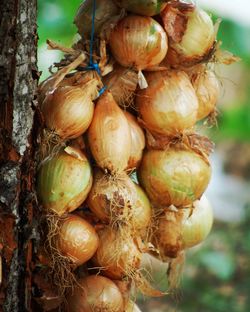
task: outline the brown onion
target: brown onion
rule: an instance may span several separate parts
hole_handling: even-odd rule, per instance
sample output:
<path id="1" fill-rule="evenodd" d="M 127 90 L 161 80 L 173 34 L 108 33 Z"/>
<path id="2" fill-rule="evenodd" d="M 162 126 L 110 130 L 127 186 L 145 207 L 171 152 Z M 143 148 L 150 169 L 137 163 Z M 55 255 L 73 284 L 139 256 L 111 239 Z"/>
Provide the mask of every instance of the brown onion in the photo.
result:
<path id="1" fill-rule="evenodd" d="M 104 275 L 113 279 L 120 279 L 126 276 L 132 276 L 135 271 L 139 268 L 141 260 L 141 253 L 138 248 L 132 237 L 131 238 L 127 232 L 126 234 L 126 229 L 124 229 L 124 233 L 119 232 L 121 231 L 116 231 L 108 227 L 106 227 L 98 232 L 98 234 L 100 239 L 100 243 L 96 253 L 93 259 L 94 263 L 101 268 Z"/>
<path id="2" fill-rule="evenodd" d="M 66 257 L 76 266 L 78 266 L 86 262 L 93 256 L 97 249 L 99 241 L 98 236 L 93 226 L 85 220 L 75 215 L 69 215 L 61 222 L 58 234 L 56 238 L 57 247 L 59 251 L 62 255 Z"/>
<path id="3" fill-rule="evenodd" d="M 188 150 L 176 148 L 170 148 L 164 151 L 158 150 L 149 150 L 144 155 L 138 173 L 139 180 L 153 204 L 157 207 L 162 208 L 172 205 L 179 207 L 189 205 L 197 199 L 199 199 L 207 187 L 211 176 L 211 169 L 207 160 L 192 150 Z"/>
<path id="4" fill-rule="evenodd" d="M 130 155 L 131 141 L 129 125 L 123 112 L 115 102 L 110 92 L 105 92 L 98 101 L 95 110 L 93 120 L 89 128 L 88 135 L 88 139 L 91 151 L 98 165 L 103 169 L 107 169 L 113 173 L 123 171 L 127 166 Z"/>
<path id="5" fill-rule="evenodd" d="M 133 169 L 137 168 L 141 160 L 143 152 L 143 150 L 145 147 L 145 138 L 144 133 L 142 129 L 137 122 L 136 118 L 131 114 L 127 112 L 124 112 L 124 113 L 126 117 L 130 128 L 131 140 L 131 146 L 130 157 L 128 163 L 127 169 Z"/>
<path id="6" fill-rule="evenodd" d="M 118 287 L 109 279 L 105 277 L 101 276 L 90 275 L 77 281 L 77 284 L 72 293 L 67 296 L 67 311 L 70 312 L 94 312 L 92 311 L 123 312 L 124 310 L 124 306 L 123 299 Z"/>
<path id="7" fill-rule="evenodd" d="M 110 40 L 110 45 L 112 54 L 120 65 L 136 69 L 140 71 L 158 65 L 163 60 L 166 55 L 168 46 L 166 34 L 160 24 L 158 24 L 153 18 L 134 15 L 131 15 L 121 19 L 111 33 Z"/>
<path id="8" fill-rule="evenodd" d="M 76 209 L 86 198 L 91 188 L 92 182 L 92 174 L 90 165 L 85 155 L 80 150 L 68 147 L 66 150 L 61 152 L 43 163 L 38 173 L 38 182 L 37 189 L 38 195 L 45 209 L 52 211 L 58 215 L 62 215 L 66 212 L 70 212 Z"/>
<path id="9" fill-rule="evenodd" d="M 182 71 L 164 71 L 160 72 L 155 72 L 149 73 L 145 76 L 149 85 L 147 89 L 138 91 L 136 101 L 141 117 L 148 129 L 157 134 L 166 135 L 175 135 L 182 132 L 186 129 L 191 128 L 195 123 L 197 119 L 198 101 L 193 87 L 186 73 Z"/>
<path id="10" fill-rule="evenodd" d="M 115 1 L 120 7 L 125 8 L 125 9 L 134 13 L 146 16 L 153 16 L 158 14 L 165 8 L 167 0 L 115 0 Z"/>

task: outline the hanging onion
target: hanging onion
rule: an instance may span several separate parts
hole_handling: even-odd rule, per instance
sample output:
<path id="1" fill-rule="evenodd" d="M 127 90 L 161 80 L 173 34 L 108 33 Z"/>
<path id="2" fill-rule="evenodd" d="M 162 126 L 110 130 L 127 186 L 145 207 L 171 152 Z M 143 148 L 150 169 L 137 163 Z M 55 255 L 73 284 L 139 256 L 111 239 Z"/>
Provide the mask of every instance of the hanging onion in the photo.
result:
<path id="1" fill-rule="evenodd" d="M 146 78 L 149 85 L 147 89 L 138 91 L 136 101 L 141 117 L 144 122 L 146 127 L 154 133 L 164 135 L 168 135 L 173 136 L 184 131 L 184 130 L 193 127 L 197 119 L 198 101 L 193 87 L 186 73 L 182 71 L 165 71 L 159 72 L 147 73 Z"/>
<path id="2" fill-rule="evenodd" d="M 216 35 L 211 17 L 204 11 L 190 3 L 186 4 L 181 2 L 177 3 L 169 4 L 164 10 L 161 15 L 163 20 L 164 26 L 169 38 L 169 49 L 167 57 L 167 61 L 172 65 L 176 65 L 180 64 L 184 66 L 189 66 L 202 61 L 208 59 L 213 50 Z"/>
<path id="3" fill-rule="evenodd" d="M 138 172 L 140 184 L 142 185 L 153 204 L 157 207 L 166 207 L 173 205 L 177 207 L 189 205 L 190 204 L 197 199 L 199 199 L 207 187 L 211 176 L 211 169 L 208 161 L 198 154 L 191 150 L 187 150 L 175 148 L 170 148 L 164 151 L 158 150 L 149 150 L 144 154 L 141 165 Z"/>
<path id="4" fill-rule="evenodd" d="M 103 269 L 102 273 L 106 276 L 115 279 L 120 279 L 126 276 L 132 277 L 133 273 L 139 268 L 141 259 L 141 254 L 137 246 L 132 237 L 130 237 L 125 228 L 123 235 L 120 231 L 116 231 L 111 228 L 107 227 L 97 232 L 99 233 L 100 243 L 96 253 L 93 259 L 94 263 L 98 266 Z"/>
<path id="5" fill-rule="evenodd" d="M 92 29 L 93 5 L 93 0 L 85 0 L 80 6 L 77 12 L 74 22 L 76 25 L 79 33 L 85 40 L 90 38 L 91 33 Z M 118 13 L 118 9 L 112 0 L 96 0 L 95 21 L 94 19 L 95 27 L 95 35 L 99 34 L 101 30 L 103 25 L 111 18 Z"/>
<path id="6" fill-rule="evenodd" d="M 132 169 L 137 168 L 141 160 L 143 152 L 143 150 L 145 147 L 145 138 L 143 130 L 141 128 L 137 122 L 136 118 L 131 114 L 127 112 L 124 112 L 125 116 L 127 119 L 129 125 L 131 137 L 131 146 L 130 157 L 128 163 L 127 169 Z"/>
<path id="7" fill-rule="evenodd" d="M 94 108 L 93 100 L 97 94 L 97 86 L 100 82 L 96 79 L 93 79 L 83 87 L 73 86 L 58 87 L 54 92 L 47 95 L 42 105 L 42 111 L 45 119 L 45 123 L 48 128 L 56 132 L 62 139 L 76 138 L 85 132 L 88 128 L 93 118 Z"/>
<path id="8" fill-rule="evenodd" d="M 97 249 L 99 241 L 98 237 L 93 226 L 82 218 L 75 215 L 69 215 L 60 223 L 60 227 L 56 239 L 57 248 L 61 254 L 69 259 L 75 266 L 79 266 L 87 261 L 93 256 Z"/>
<path id="9" fill-rule="evenodd" d="M 135 15 L 131 15 L 124 18 L 120 21 L 118 23 L 111 33 L 110 40 L 110 45 L 112 54 L 118 62 L 120 64 L 125 67 L 133 68 L 139 70 L 149 69 L 149 68 L 159 64 L 163 60 L 166 55 L 168 46 L 167 37 L 162 27 L 156 21 L 149 17 L 144 17 Z"/>
<path id="10" fill-rule="evenodd" d="M 75 210 L 86 198 L 91 188 L 92 182 L 92 174 L 90 165 L 85 155 L 80 151 L 74 148 L 68 148 L 44 162 L 41 167 L 38 174 L 38 181 L 37 192 L 45 209 L 52 211 L 61 216 L 65 213 Z"/>
<path id="11" fill-rule="evenodd" d="M 77 281 L 77 284 L 71 293 L 67 297 L 67 312 L 91 312 L 95 311 L 120 312 L 124 312 L 124 307 L 122 295 L 115 283 L 109 279 L 105 277 L 101 276 L 90 275 Z"/>
<path id="12" fill-rule="evenodd" d="M 199 104 L 197 120 L 200 120 L 206 117 L 210 114 L 214 112 L 216 108 L 216 104 L 218 100 L 220 92 L 220 84 L 218 79 L 212 70 L 204 70 L 200 72 L 198 72 L 190 77 L 197 96 Z"/>
<path id="13" fill-rule="evenodd" d="M 131 144 L 130 129 L 126 118 L 123 112 L 115 102 L 110 92 L 105 92 L 98 101 L 95 110 L 94 117 L 88 132 L 88 139 L 91 151 L 97 163 L 101 168 L 106 169 L 114 173 L 123 171 L 127 166 L 130 155 Z"/>
<path id="14" fill-rule="evenodd" d="M 103 81 L 104 83 L 111 92 L 113 96 L 113 97 L 117 104 L 124 108 L 131 106 L 133 102 L 136 88 L 138 83 L 138 76 L 136 72 L 134 70 L 120 66 L 117 63 L 113 71 L 109 74 L 103 77 Z"/>
<path id="15" fill-rule="evenodd" d="M 165 8 L 167 0 L 115 0 L 115 1 L 120 7 L 125 8 L 125 9 L 134 13 L 146 16 L 153 16 L 158 14 Z"/>
<path id="16" fill-rule="evenodd" d="M 201 199 L 194 202 L 193 207 L 176 211 L 166 210 L 162 216 L 158 218 L 157 229 L 154 233 L 153 239 L 153 243 L 159 251 L 159 255 L 162 260 L 168 260 L 168 257 L 177 257 L 181 250 L 192 247 L 204 241 L 211 229 L 213 221 L 213 210 L 207 198 L 203 195 Z"/>

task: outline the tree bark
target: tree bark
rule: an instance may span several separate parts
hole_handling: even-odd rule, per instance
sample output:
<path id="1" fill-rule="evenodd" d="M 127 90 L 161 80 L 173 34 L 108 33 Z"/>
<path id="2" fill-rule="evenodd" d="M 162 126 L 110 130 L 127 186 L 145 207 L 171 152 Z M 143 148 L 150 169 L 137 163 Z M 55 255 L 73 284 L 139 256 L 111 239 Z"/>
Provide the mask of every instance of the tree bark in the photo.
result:
<path id="1" fill-rule="evenodd" d="M 38 76 L 36 64 L 37 34 L 36 30 L 37 10 L 37 0 L 0 0 L 0 143 L 0 252 L 2 263 L 0 271 L 1 282 L 0 301 L 1 311 L 8 312 L 31 311 L 31 301 L 32 241 L 35 237 L 36 233 L 33 220 L 33 211 L 37 204 L 34 188 L 34 180 L 35 166 L 34 157 L 38 123 L 34 123 L 36 107 L 35 95 L 37 86 Z"/>

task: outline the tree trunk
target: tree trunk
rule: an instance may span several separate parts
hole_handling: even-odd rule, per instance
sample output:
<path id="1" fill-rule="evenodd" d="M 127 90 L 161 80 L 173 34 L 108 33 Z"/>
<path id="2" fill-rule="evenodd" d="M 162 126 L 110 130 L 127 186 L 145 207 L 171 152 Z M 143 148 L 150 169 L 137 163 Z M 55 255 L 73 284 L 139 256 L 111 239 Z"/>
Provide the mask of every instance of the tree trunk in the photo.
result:
<path id="1" fill-rule="evenodd" d="M 31 311 L 31 300 L 32 242 L 36 233 L 33 220 L 33 211 L 37 204 L 34 188 L 34 182 L 35 164 L 34 160 L 36 139 L 38 128 L 38 122 L 34 123 L 36 107 L 35 96 L 38 78 L 36 63 L 37 35 L 36 31 L 37 5 L 37 0 L 0 0 L 0 7 L 0 136 L 0 252 L 2 263 L 0 274 L 1 283 L 0 300 L 0 310 L 6 312 Z"/>

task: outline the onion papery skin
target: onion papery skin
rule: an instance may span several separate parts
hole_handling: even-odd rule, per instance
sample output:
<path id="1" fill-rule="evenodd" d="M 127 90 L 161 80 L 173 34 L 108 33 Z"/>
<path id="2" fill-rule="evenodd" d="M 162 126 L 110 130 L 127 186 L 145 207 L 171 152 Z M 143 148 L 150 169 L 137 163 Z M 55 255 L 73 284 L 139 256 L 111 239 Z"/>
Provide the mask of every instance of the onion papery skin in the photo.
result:
<path id="1" fill-rule="evenodd" d="M 114 279 L 121 279 L 126 276 L 132 276 L 135 271 L 139 268 L 141 260 L 142 255 L 133 239 L 129 234 L 125 232 L 121 234 L 120 231 L 113 230 L 112 228 L 106 227 L 103 229 L 98 231 L 98 235 L 100 240 L 100 244 L 94 257 L 93 256 L 93 261 L 95 265 L 103 269 L 102 274 L 110 278 Z"/>
<path id="2" fill-rule="evenodd" d="M 205 61 L 208 59 L 213 50 L 215 41 L 216 40 L 214 26 L 211 17 L 204 11 L 197 7 L 192 10 L 188 10 L 184 13 L 179 11 L 179 13 L 184 22 L 185 26 L 178 40 L 174 40 L 176 39 L 170 33 L 172 30 L 173 25 L 165 23 L 165 29 L 170 38 L 169 43 L 169 48 L 167 56 L 167 63 L 174 65 L 191 66 L 200 62 Z M 162 14 L 163 18 L 163 23 L 165 19 L 165 21 L 172 20 L 169 14 L 169 7 L 171 11 L 171 5 L 166 7 Z M 179 28 L 176 24 L 174 30 Z"/>
<path id="3" fill-rule="evenodd" d="M 191 150 L 180 149 L 176 148 L 170 148 L 164 151 L 158 150 L 149 150 L 145 152 L 138 172 L 138 176 L 140 183 L 145 190 L 152 203 L 158 208 L 164 208 L 173 205 L 177 207 L 181 207 L 189 205 L 197 199 L 199 199 L 207 187 L 211 176 L 211 168 L 208 162 L 208 160 Z"/>
<path id="4" fill-rule="evenodd" d="M 115 102 L 110 92 L 105 92 L 100 98 L 97 103 L 94 114 L 94 117 L 88 131 L 88 140 L 91 151 L 97 163 L 101 168 L 106 169 L 113 173 L 120 172 L 124 170 L 127 166 L 130 155 L 131 145 L 130 129 L 126 118 L 123 112 Z"/>
<path id="5" fill-rule="evenodd" d="M 85 0 L 80 6 L 75 17 L 74 22 L 76 24 L 79 34 L 86 40 L 90 39 L 92 28 L 93 0 Z M 96 0 L 95 23 L 95 35 L 99 34 L 103 26 L 107 21 L 118 13 L 119 13 L 119 9 L 112 0 Z"/>
<path id="6" fill-rule="evenodd" d="M 93 226 L 85 220 L 75 215 L 69 215 L 61 222 L 59 231 L 58 235 L 56 239 L 57 243 L 57 247 L 61 254 L 69 259 L 75 265 L 73 266 L 78 266 L 88 261 L 95 253 L 98 247 L 99 240 L 96 232 Z"/>
<path id="7" fill-rule="evenodd" d="M 195 201 L 192 208 L 186 208 L 178 211 L 166 210 L 164 214 L 158 218 L 157 230 L 154 233 L 152 242 L 158 250 L 160 259 L 164 261 L 168 261 L 168 258 L 176 258 L 181 250 L 195 246 L 204 241 L 210 232 L 213 224 L 213 210 L 207 198 L 203 195 L 200 200 Z"/>
<path id="8" fill-rule="evenodd" d="M 158 65 L 163 60 L 167 53 L 168 45 L 167 37 L 162 26 L 150 17 L 144 17 L 136 15 L 132 15 L 124 18 L 120 21 L 118 23 L 111 33 L 109 42 L 112 54 L 119 64 L 125 67 L 133 68 L 140 71 Z"/>
<path id="9" fill-rule="evenodd" d="M 147 73 L 145 76 L 148 83 L 148 88 L 143 90 L 139 90 L 137 94 L 136 101 L 139 113 L 147 128 L 154 133 L 169 136 L 174 136 L 182 132 L 186 129 L 193 127 L 197 120 L 198 102 L 194 89 L 186 73 L 182 71 L 164 71 L 162 72 L 157 72 Z"/>
<path id="10" fill-rule="evenodd" d="M 144 133 L 142 129 L 137 122 L 136 118 L 131 114 L 130 113 L 125 111 L 124 113 L 127 119 L 129 125 L 131 137 L 131 146 L 130 157 L 128 163 L 127 169 L 134 169 L 138 167 L 142 158 L 144 147 L 145 149 L 145 137 Z"/>
<path id="11" fill-rule="evenodd" d="M 105 277 L 101 276 L 90 275 L 77 281 L 77 286 L 72 290 L 74 291 L 67 296 L 67 312 L 91 312 L 95 311 L 112 312 L 124 312 L 124 305 L 122 295 L 115 283 L 109 279 Z"/>
<path id="12" fill-rule="evenodd" d="M 71 212 L 80 206 L 80 205 L 87 197 L 92 185 L 92 174 L 91 167 L 85 155 L 81 152 L 77 150 L 78 155 L 80 155 L 81 159 L 72 156 L 63 151 L 43 163 L 38 173 L 38 180 L 37 189 L 38 195 L 45 209 L 51 212 L 52 211 L 60 216 L 67 212 Z"/>
<path id="13" fill-rule="evenodd" d="M 197 119 L 198 120 L 204 119 L 206 117 L 215 111 L 217 102 L 220 94 L 220 84 L 218 79 L 212 70 L 206 70 L 192 76 L 191 80 L 197 96 L 199 104 Z"/>
<path id="14" fill-rule="evenodd" d="M 42 105 L 42 111 L 45 119 L 45 123 L 48 128 L 56 132 L 60 137 L 64 139 L 75 138 L 79 136 L 85 132 L 88 128 L 92 120 L 94 112 L 94 105 L 90 96 L 88 96 L 84 90 L 79 87 L 66 86 L 62 87 L 59 87 L 52 93 L 47 96 L 44 101 Z"/>
<path id="15" fill-rule="evenodd" d="M 124 8 L 129 11 L 140 15 L 149 16 L 153 16 L 159 14 L 166 6 L 166 1 L 162 0 L 115 0 L 118 6 Z"/>

